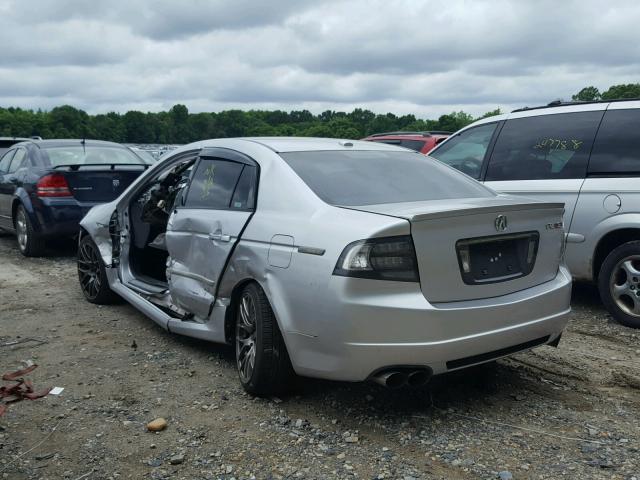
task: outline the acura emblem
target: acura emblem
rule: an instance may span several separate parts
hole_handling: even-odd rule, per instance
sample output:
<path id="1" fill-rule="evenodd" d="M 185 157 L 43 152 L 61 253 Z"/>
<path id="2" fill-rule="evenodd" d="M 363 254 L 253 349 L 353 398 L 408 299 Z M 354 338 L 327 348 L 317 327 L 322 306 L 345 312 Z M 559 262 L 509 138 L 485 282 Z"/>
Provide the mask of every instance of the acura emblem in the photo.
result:
<path id="1" fill-rule="evenodd" d="M 120 184 L 120 180 L 118 179 L 113 179 L 112 182 L 113 188 L 116 189 L 118 188 Z"/>
<path id="2" fill-rule="evenodd" d="M 505 231 L 507 228 L 508 223 L 507 222 L 507 217 L 504 215 L 498 215 L 496 218 L 494 223 L 496 231 L 501 232 L 501 231 Z"/>

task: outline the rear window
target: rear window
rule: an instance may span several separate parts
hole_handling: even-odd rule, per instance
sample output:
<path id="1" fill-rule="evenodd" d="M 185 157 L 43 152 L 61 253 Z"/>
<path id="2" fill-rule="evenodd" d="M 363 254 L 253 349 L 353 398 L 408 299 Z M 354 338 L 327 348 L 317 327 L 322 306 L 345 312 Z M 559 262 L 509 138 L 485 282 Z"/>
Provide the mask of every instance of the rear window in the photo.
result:
<path id="1" fill-rule="evenodd" d="M 630 109 L 628 110 L 611 110 L 607 111 L 598 132 L 589 163 L 589 174 L 640 174 L 640 137 L 638 133 L 640 129 L 640 109 Z"/>
<path id="2" fill-rule="evenodd" d="M 372 140 L 375 142 L 382 143 L 399 146 L 420 152 L 424 147 L 426 142 L 422 140 L 400 139 L 382 139 L 378 140 Z"/>
<path id="3" fill-rule="evenodd" d="M 282 153 L 282 157 L 304 182 L 325 202 L 332 205 L 355 206 L 459 198 L 490 197 L 494 195 L 491 191 L 470 178 L 442 164 L 415 153 L 398 151 L 315 151 Z"/>
<path id="4" fill-rule="evenodd" d="M 70 165 L 94 165 L 117 164 L 145 164 L 144 160 L 139 157 L 131 151 L 125 148 L 102 146 L 56 146 L 42 148 L 42 151 L 49 164 L 54 167 Z"/>

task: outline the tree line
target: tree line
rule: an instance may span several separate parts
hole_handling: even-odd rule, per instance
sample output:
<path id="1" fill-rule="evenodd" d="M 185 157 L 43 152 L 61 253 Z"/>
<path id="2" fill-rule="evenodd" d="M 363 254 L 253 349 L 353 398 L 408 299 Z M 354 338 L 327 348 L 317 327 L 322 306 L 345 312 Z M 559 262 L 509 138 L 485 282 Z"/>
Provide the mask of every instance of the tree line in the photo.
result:
<path id="1" fill-rule="evenodd" d="M 123 114 L 114 112 L 93 115 L 69 105 L 56 107 L 49 111 L 14 108 L 0 108 L 0 136 L 59 138 L 77 138 L 98 139 L 126 143 L 186 143 L 208 138 L 251 136 L 304 136 L 346 138 L 361 138 L 374 133 L 396 131 L 418 131 L 441 130 L 454 132 L 478 119 L 462 111 L 443 115 L 436 119 L 420 119 L 411 114 L 398 116 L 392 113 L 377 114 L 369 110 L 357 108 L 350 113 L 328 110 L 316 115 L 307 110 L 281 111 L 249 110 L 229 110 L 218 112 L 190 113 L 185 105 L 178 104 L 164 112 L 153 112 L 129 111 Z M 594 86 L 586 87 L 571 98 L 578 101 L 605 100 L 613 98 L 640 98 L 640 84 L 614 85 L 602 93 Z M 501 114 L 500 108 L 483 114 L 480 118 Z"/>
<path id="2" fill-rule="evenodd" d="M 292 111 L 228 110 L 215 113 L 190 113 L 185 105 L 177 104 L 166 112 L 151 112 L 129 111 L 123 114 L 113 112 L 93 115 L 69 105 L 56 107 L 49 111 L 36 111 L 17 108 L 0 108 L 0 136 L 40 136 L 44 138 L 87 138 L 129 143 L 187 143 L 208 138 L 251 136 L 304 136 L 346 138 L 361 138 L 372 133 L 405 130 L 417 131 L 438 130 L 456 131 L 474 120 L 472 116 L 463 112 L 455 112 L 442 116 L 437 120 L 421 120 L 412 115 L 376 114 L 368 110 L 358 108 L 349 113 L 332 111 L 326 111 L 316 115 L 307 110 Z M 487 114 L 499 114 L 497 110 Z"/>

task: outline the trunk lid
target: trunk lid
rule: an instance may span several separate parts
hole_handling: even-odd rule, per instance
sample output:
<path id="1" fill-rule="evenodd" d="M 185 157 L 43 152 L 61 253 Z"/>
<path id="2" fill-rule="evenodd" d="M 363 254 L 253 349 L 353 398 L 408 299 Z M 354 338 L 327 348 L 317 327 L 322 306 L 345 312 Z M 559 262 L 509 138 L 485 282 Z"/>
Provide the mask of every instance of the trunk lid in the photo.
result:
<path id="1" fill-rule="evenodd" d="M 416 252 L 422 292 L 429 302 L 440 303 L 494 297 L 525 289 L 551 280 L 556 276 L 561 258 L 565 233 L 561 225 L 564 208 L 563 203 L 546 203 L 530 201 L 501 195 L 496 197 L 389 204 L 354 207 L 359 210 L 404 218 L 411 222 L 411 232 Z"/>
<path id="2" fill-rule="evenodd" d="M 66 179 L 70 190 L 75 199 L 81 202 L 110 202 L 119 196 L 137 177 L 143 173 L 148 166 L 143 164 L 137 165 L 115 164 L 113 165 L 85 165 L 63 166 L 55 167 L 54 172 L 63 174 Z"/>

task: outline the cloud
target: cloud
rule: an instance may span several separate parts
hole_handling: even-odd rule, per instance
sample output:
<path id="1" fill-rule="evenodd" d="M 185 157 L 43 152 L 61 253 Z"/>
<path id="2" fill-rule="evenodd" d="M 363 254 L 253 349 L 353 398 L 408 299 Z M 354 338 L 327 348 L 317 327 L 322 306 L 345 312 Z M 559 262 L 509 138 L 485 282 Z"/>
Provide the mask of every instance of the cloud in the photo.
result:
<path id="1" fill-rule="evenodd" d="M 191 111 L 243 108 L 323 109 L 348 110 L 356 107 L 433 117 L 458 109 L 478 115 L 492 109 L 541 104 L 570 95 L 590 84 L 604 89 L 613 84 L 637 82 L 640 74 L 636 20 L 640 15 L 640 3 L 621 0 L 612 5 L 589 0 L 519 2 L 507 1 L 332 0 L 328 1 L 274 0 L 270 2 L 195 0 L 189 2 L 121 0 L 87 2 L 79 0 L 0 0 L 3 27 L 0 31 L 0 41 L 5 48 L 0 56 L 0 105 L 45 109 L 67 102 L 92 112 L 166 109 L 176 103 L 185 103 Z"/>

